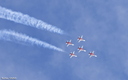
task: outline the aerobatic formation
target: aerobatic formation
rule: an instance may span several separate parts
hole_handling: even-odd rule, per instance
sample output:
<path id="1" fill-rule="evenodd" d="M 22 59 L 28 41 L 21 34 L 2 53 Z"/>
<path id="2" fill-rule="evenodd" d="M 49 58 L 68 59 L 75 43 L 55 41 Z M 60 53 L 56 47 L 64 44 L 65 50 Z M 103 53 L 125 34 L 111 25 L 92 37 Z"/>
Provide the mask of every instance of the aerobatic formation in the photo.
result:
<path id="1" fill-rule="evenodd" d="M 0 18 L 16 22 L 17 23 L 19 23 L 29 26 L 39 29 L 44 30 L 44 29 L 51 32 L 62 34 L 64 34 L 64 31 L 56 27 L 45 22 L 41 20 L 39 20 L 33 17 L 30 17 L 29 15 L 14 11 L 5 8 L 0 6 Z M 25 42 L 27 43 L 39 45 L 45 47 L 43 48 L 48 48 L 56 50 L 62 52 L 66 52 L 60 48 L 57 47 L 42 41 L 35 38 L 30 37 L 26 35 L 13 31 L 9 30 L 0 30 L 0 39 L 9 41 L 20 42 Z M 79 46 L 77 50 L 78 50 L 78 53 L 83 52 L 85 53 L 86 51 L 84 48 L 83 44 L 82 46 Z M 83 42 L 86 40 L 84 39 L 83 38 L 83 34 L 81 37 L 80 35 L 77 39 L 78 43 Z M 67 41 L 66 40 L 67 47 L 70 46 L 74 46 L 74 45 L 71 40 Z M 70 58 L 75 57 L 77 57 L 77 54 L 76 56 L 75 51 L 74 51 L 69 54 Z M 94 54 L 94 51 L 93 51 L 88 54 L 90 57 L 90 58 L 94 56 L 95 57 L 96 57 L 98 56 Z"/>
<path id="2" fill-rule="evenodd" d="M 77 51 L 78 49 L 78 53 L 80 53 L 82 50 L 82 52 L 86 52 L 86 49 L 85 51 L 84 46 L 80 46 L 82 47 L 78 47 Z M 77 54 L 76 56 L 75 51 L 74 51 L 69 54 L 70 58 L 75 57 L 77 57 Z M 88 54 L 90 57 L 91 59 L 92 56 L 96 57 L 98 56 L 94 54 L 94 51 L 91 52 L 91 50 Z M 85 39 L 83 39 L 83 35 L 81 36 L 79 36 L 77 40 L 78 40 L 78 43 L 82 41 L 85 41 Z M 70 39 L 70 41 L 66 41 L 67 47 L 71 45 L 71 46 L 75 46 L 74 45 L 71 41 Z"/>

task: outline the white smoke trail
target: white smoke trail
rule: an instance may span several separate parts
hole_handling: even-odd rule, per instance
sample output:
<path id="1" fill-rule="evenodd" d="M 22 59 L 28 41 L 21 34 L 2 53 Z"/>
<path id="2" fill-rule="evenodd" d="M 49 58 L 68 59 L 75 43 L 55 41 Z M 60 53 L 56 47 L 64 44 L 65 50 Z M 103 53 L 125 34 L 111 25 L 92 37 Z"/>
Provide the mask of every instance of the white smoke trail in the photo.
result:
<path id="1" fill-rule="evenodd" d="M 45 29 L 51 32 L 55 32 L 61 34 L 63 34 L 63 31 L 60 29 L 56 27 L 46 23 L 42 21 L 29 16 L 30 15 L 23 14 L 19 12 L 17 12 L 4 8 L 0 6 L 0 18 L 6 19 L 12 21 L 17 22 L 15 23 L 19 23 L 30 26 L 40 29 Z"/>
<path id="2" fill-rule="evenodd" d="M 22 41 L 20 42 L 26 42 L 27 43 L 39 45 L 44 47 L 53 49 L 58 51 L 65 52 L 63 50 L 54 46 L 47 43 L 34 38 L 28 36 L 23 34 L 19 33 L 9 30 L 1 30 L 0 33 L 0 39 L 3 39 L 4 40 L 17 42 L 20 41 L 18 42 Z"/>

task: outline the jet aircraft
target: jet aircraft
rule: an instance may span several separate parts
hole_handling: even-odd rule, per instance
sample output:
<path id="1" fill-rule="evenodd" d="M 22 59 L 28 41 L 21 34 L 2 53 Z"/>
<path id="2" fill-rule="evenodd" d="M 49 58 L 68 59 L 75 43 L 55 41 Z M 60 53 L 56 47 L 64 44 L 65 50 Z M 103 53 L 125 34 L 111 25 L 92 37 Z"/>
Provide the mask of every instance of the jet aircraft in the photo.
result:
<path id="1" fill-rule="evenodd" d="M 94 51 L 93 51 L 89 53 L 91 59 L 92 56 L 96 57 L 98 56 L 94 54 Z"/>
<path id="2" fill-rule="evenodd" d="M 83 38 L 83 34 L 82 36 L 79 36 L 77 40 L 79 41 L 77 42 L 85 41 Z"/>
<path id="3" fill-rule="evenodd" d="M 68 48 L 69 44 L 70 45 L 74 46 L 74 44 L 72 44 L 71 40 L 66 42 Z"/>
<path id="4" fill-rule="evenodd" d="M 77 57 L 77 55 L 75 55 L 75 51 L 73 52 L 72 52 L 69 54 L 70 58 L 75 57 Z"/>
<path id="5" fill-rule="evenodd" d="M 82 47 L 78 47 L 79 52 L 83 51 L 86 52 L 86 50 L 84 50 L 83 45 Z"/>

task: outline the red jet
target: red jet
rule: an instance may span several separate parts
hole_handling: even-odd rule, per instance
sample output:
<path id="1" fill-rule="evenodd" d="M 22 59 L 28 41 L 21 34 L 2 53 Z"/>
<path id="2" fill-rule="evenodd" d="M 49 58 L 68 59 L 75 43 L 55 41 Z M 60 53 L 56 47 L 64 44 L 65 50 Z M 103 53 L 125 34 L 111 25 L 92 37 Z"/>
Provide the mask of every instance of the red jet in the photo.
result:
<path id="1" fill-rule="evenodd" d="M 77 57 L 77 55 L 75 55 L 75 52 L 72 52 L 69 54 L 70 58 L 75 57 Z"/>
<path id="2" fill-rule="evenodd" d="M 84 50 L 83 45 L 82 47 L 78 47 L 79 52 L 83 51 L 86 52 L 86 50 Z"/>
<path id="3" fill-rule="evenodd" d="M 66 42 L 68 48 L 69 44 L 70 45 L 74 46 L 75 45 L 71 43 L 71 40 Z"/>
<path id="4" fill-rule="evenodd" d="M 98 56 L 94 54 L 94 51 L 93 51 L 89 53 L 91 59 L 92 56 L 96 57 Z"/>
<path id="5" fill-rule="evenodd" d="M 85 41 L 83 38 L 83 34 L 82 36 L 78 37 L 77 41 L 78 39 L 78 42 Z"/>

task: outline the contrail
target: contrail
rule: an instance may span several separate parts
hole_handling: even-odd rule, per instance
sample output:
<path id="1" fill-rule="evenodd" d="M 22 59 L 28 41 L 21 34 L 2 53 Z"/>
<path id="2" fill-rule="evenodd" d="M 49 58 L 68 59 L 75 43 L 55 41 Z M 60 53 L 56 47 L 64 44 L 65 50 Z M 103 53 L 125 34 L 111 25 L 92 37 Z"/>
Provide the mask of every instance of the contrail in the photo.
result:
<path id="1" fill-rule="evenodd" d="M 0 33 L 0 39 L 9 41 L 20 42 L 24 42 L 32 44 L 34 44 L 45 47 L 46 48 L 50 48 L 58 51 L 65 52 L 63 50 L 52 45 L 47 43 L 34 38 L 28 36 L 24 34 L 18 33 L 14 31 L 8 30 L 1 30 Z"/>
<path id="2" fill-rule="evenodd" d="M 62 30 L 56 27 L 46 23 L 47 22 L 44 22 L 35 18 L 28 16 L 30 15 L 23 14 L 19 12 L 13 11 L 9 9 L 4 8 L 0 6 L 0 18 L 6 19 L 12 21 L 17 22 L 15 23 L 19 23 L 30 26 L 40 29 L 44 30 L 42 29 L 48 30 L 48 31 L 57 33 L 62 34 L 64 33 Z"/>

